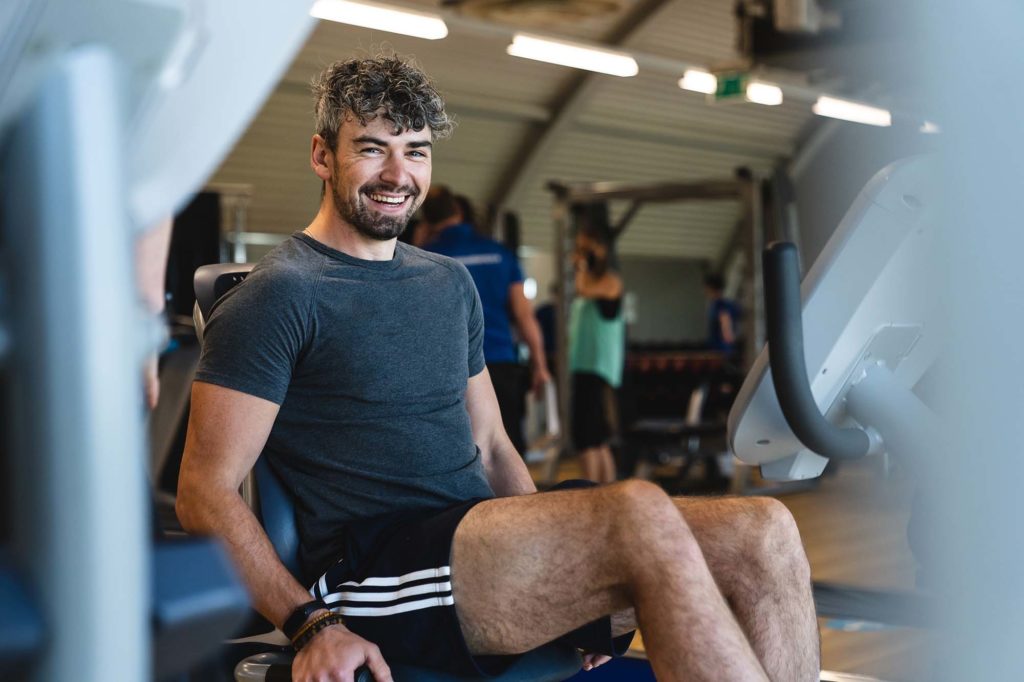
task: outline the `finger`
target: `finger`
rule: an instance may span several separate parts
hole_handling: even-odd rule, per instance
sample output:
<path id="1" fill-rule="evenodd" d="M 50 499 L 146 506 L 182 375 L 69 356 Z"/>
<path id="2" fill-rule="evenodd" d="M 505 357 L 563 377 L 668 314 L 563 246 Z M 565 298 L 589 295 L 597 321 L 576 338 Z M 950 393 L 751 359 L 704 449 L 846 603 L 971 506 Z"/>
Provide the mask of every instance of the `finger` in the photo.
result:
<path id="1" fill-rule="evenodd" d="M 390 670 L 377 647 L 372 647 L 367 653 L 366 663 L 374 677 L 375 682 L 392 682 Z"/>
<path id="2" fill-rule="evenodd" d="M 611 656 L 603 655 L 593 655 L 591 662 L 592 668 L 595 668 L 604 664 L 612 660 Z"/>

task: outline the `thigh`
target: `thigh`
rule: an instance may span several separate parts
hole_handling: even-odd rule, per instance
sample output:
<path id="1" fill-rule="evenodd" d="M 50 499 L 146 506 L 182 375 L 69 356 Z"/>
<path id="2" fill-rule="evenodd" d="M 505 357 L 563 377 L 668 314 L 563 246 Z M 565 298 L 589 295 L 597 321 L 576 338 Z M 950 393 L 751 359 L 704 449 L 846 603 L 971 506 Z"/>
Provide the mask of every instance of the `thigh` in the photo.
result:
<path id="1" fill-rule="evenodd" d="M 616 549 L 605 544 L 608 510 L 623 484 L 599 488 L 560 491 L 492 500 L 478 504 L 465 517 L 455 533 L 452 551 L 452 585 L 459 621 L 468 646 L 473 654 L 503 654 L 527 651 L 604 616 L 627 609 L 630 604 L 625 590 L 616 586 L 620 571 Z"/>

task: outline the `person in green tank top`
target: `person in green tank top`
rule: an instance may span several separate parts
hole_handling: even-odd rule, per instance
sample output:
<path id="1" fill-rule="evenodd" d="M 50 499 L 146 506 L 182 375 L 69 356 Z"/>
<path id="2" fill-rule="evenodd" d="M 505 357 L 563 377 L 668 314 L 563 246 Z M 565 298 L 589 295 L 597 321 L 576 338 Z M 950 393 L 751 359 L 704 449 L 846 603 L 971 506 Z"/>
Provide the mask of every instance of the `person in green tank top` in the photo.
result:
<path id="1" fill-rule="evenodd" d="M 608 245 L 595 236 L 580 232 L 577 238 L 574 260 L 576 270 L 575 285 L 576 297 L 570 310 L 569 333 L 569 365 L 572 376 L 572 432 L 574 445 L 580 454 L 583 476 L 598 483 L 610 483 L 616 481 L 616 470 L 609 443 L 617 428 L 616 390 L 621 385 L 625 351 L 625 325 L 622 314 L 623 281 L 608 265 Z"/>

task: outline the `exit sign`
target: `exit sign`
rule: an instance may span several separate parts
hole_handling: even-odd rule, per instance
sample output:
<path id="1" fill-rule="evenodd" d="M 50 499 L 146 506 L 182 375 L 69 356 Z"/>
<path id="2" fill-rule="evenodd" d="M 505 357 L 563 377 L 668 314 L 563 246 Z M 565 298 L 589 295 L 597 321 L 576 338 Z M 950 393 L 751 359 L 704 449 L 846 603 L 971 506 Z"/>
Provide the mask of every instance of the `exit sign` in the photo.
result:
<path id="1" fill-rule="evenodd" d="M 741 101 L 745 99 L 746 86 L 749 79 L 749 74 L 745 72 L 727 72 L 716 74 L 717 78 L 717 86 L 716 91 L 713 96 L 714 101 Z"/>

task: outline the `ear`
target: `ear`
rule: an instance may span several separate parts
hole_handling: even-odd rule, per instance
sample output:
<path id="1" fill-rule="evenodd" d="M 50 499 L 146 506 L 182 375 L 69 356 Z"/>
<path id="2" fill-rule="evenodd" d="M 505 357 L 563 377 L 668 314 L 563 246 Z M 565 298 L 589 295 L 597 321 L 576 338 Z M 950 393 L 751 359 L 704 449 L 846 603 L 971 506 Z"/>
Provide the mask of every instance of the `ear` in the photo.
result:
<path id="1" fill-rule="evenodd" d="M 334 155 L 327 143 L 320 135 L 316 134 L 312 136 L 311 147 L 311 152 L 310 163 L 313 171 L 322 181 L 329 181 L 332 175 L 334 163 Z"/>

